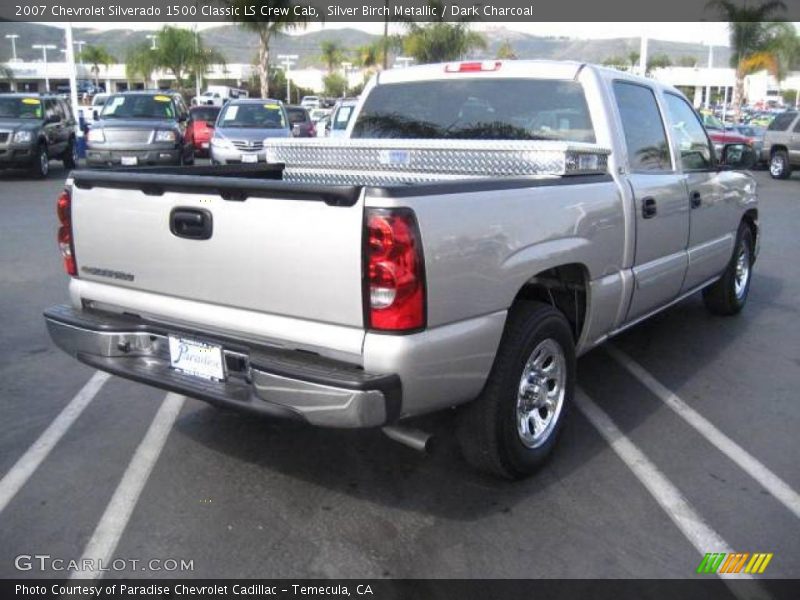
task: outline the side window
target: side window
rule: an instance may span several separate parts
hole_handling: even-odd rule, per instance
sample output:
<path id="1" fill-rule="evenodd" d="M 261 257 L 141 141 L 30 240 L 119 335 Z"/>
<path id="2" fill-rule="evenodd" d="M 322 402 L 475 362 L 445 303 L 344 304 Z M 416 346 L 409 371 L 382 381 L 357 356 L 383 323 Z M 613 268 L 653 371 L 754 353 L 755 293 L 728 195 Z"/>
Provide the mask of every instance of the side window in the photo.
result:
<path id="1" fill-rule="evenodd" d="M 770 124 L 768 128 L 769 131 L 786 131 L 795 119 L 796 113 L 787 112 L 777 115 Z"/>
<path id="2" fill-rule="evenodd" d="M 683 98 L 667 92 L 665 95 L 669 122 L 675 142 L 680 152 L 681 163 L 684 170 L 699 170 L 711 168 L 713 164 L 711 147 L 705 131 L 696 113 Z"/>
<path id="3" fill-rule="evenodd" d="M 60 100 L 58 102 L 62 117 L 64 120 L 68 120 L 72 118 L 72 114 L 71 107 L 66 101 Z"/>
<path id="4" fill-rule="evenodd" d="M 53 99 L 45 99 L 45 118 L 49 120 L 54 117 L 58 117 L 60 121 L 59 111 L 57 109 L 57 102 Z"/>
<path id="5" fill-rule="evenodd" d="M 800 133 L 800 119 L 798 119 L 796 123 L 793 131 L 797 133 Z"/>
<path id="6" fill-rule="evenodd" d="M 637 84 L 617 81 L 613 87 L 622 122 L 630 165 L 632 171 L 672 171 L 668 142 L 654 92 L 649 87 Z"/>

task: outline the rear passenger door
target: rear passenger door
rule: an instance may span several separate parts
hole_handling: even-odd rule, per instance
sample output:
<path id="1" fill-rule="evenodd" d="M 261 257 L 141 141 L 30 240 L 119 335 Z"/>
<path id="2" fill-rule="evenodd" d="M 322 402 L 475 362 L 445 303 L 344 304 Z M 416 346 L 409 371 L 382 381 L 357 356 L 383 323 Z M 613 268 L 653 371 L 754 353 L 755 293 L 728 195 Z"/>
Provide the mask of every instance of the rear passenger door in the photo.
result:
<path id="1" fill-rule="evenodd" d="M 687 266 L 687 247 L 689 232 L 689 204 L 681 174 L 675 170 L 660 108 L 654 90 L 647 85 L 619 80 L 613 83 L 614 94 L 622 125 L 627 153 L 627 179 L 633 194 L 636 219 L 636 239 L 633 271 L 634 279 L 634 290 L 626 321 L 630 321 L 647 314 L 675 299 L 680 292 Z"/>
<path id="2" fill-rule="evenodd" d="M 794 124 L 789 142 L 789 146 L 790 162 L 792 165 L 796 165 L 800 164 L 800 114 Z"/>
<path id="3" fill-rule="evenodd" d="M 736 189 L 726 190 L 726 179 L 732 179 L 730 172 L 720 171 L 716 166 L 711 142 L 697 114 L 683 97 L 667 92 L 664 96 L 670 133 L 683 174 L 687 198 L 690 208 L 690 231 L 688 249 L 688 268 L 682 291 L 687 292 L 708 281 L 723 271 L 731 256 L 741 211 L 738 205 L 739 196 Z"/>

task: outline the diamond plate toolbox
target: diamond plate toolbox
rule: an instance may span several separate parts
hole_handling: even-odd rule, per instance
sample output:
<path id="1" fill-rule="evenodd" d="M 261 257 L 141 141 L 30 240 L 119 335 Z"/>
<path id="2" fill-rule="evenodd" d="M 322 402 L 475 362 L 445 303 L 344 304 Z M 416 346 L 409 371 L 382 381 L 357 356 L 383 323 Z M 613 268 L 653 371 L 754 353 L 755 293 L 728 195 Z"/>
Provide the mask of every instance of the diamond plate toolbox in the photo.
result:
<path id="1" fill-rule="evenodd" d="M 265 143 L 267 162 L 285 164 L 284 179 L 315 182 L 376 184 L 385 183 L 408 183 L 462 178 L 535 177 L 606 173 L 610 151 L 593 144 L 549 141 L 449 140 L 408 140 L 390 139 L 318 140 L 313 139 L 266 139 Z"/>

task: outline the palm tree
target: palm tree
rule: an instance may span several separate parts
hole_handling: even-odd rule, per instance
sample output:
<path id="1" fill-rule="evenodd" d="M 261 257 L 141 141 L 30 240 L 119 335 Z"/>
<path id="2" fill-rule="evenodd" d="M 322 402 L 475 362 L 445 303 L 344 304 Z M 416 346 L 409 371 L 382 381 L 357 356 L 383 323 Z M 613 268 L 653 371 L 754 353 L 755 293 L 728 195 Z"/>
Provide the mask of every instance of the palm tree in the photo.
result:
<path id="1" fill-rule="evenodd" d="M 639 62 L 641 57 L 639 51 L 629 51 L 627 55 L 628 63 L 629 61 L 631 71 L 635 71 L 636 66 Z"/>
<path id="2" fill-rule="evenodd" d="M 496 55 L 496 59 L 516 59 L 518 58 L 509 40 L 505 39 L 502 44 L 498 48 Z"/>
<path id="3" fill-rule="evenodd" d="M 433 14 L 437 15 L 436 19 L 432 22 L 421 24 L 414 22 L 407 22 L 408 33 L 403 39 L 402 43 L 404 53 L 413 57 L 418 64 L 433 63 L 461 59 L 469 52 L 475 49 L 487 49 L 486 39 L 480 34 L 469 29 L 469 18 L 463 18 L 455 22 L 446 21 L 446 5 L 439 0 L 429 0 L 428 4 L 433 10 Z"/>
<path id="4" fill-rule="evenodd" d="M 126 78 L 132 81 L 141 78 L 146 88 L 152 77 L 153 73 L 158 66 L 158 57 L 155 51 L 151 47 L 150 42 L 140 42 L 129 47 L 125 54 Z"/>
<path id="5" fill-rule="evenodd" d="M 90 69 L 94 76 L 95 83 L 95 87 L 99 89 L 99 74 L 101 65 L 107 67 L 117 60 L 102 46 L 87 45 L 79 54 L 80 60 L 91 65 Z"/>
<path id="6" fill-rule="evenodd" d="M 320 43 L 320 48 L 322 53 L 321 58 L 325 65 L 329 74 L 333 72 L 343 61 L 346 55 L 346 52 L 343 46 L 340 42 L 333 40 L 325 40 Z"/>
<path id="7" fill-rule="evenodd" d="M 744 77 L 750 73 L 766 68 L 774 74 L 778 74 L 778 53 L 775 48 L 776 40 L 786 33 L 785 25 L 774 21 L 778 12 L 787 9 L 783 0 L 770 0 L 755 6 L 747 6 L 746 2 L 740 7 L 731 0 L 709 0 L 705 7 L 716 9 L 724 20 L 729 23 L 731 53 L 731 65 L 736 71 L 736 80 L 733 101 L 735 115 L 739 115 L 744 95 Z"/>
<path id="8" fill-rule="evenodd" d="M 259 78 L 261 96 L 265 98 L 269 97 L 269 63 L 270 45 L 273 35 L 305 25 L 309 21 L 307 17 L 293 15 L 294 3 L 290 0 L 225 0 L 226 4 L 234 9 L 234 14 L 242 15 L 231 19 L 237 22 L 245 29 L 257 33 L 259 41 L 257 70 Z M 261 16 L 262 12 L 267 13 L 267 7 L 271 9 L 268 14 L 273 15 L 268 18 Z M 244 16 L 254 8 L 257 14 L 253 16 Z"/>

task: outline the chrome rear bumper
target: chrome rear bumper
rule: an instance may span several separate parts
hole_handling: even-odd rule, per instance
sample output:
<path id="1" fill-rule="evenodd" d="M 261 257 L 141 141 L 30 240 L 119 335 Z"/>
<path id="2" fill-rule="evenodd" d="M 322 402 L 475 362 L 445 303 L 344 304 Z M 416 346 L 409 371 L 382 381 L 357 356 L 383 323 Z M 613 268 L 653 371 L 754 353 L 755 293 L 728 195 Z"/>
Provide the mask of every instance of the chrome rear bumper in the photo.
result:
<path id="1" fill-rule="evenodd" d="M 45 311 L 44 315 L 50 336 L 58 347 L 86 364 L 119 376 L 236 409 L 287 418 L 298 418 L 317 426 L 351 428 L 383 426 L 396 420 L 400 414 L 401 387 L 398 375 L 378 375 L 365 373 L 360 367 L 303 352 L 253 345 L 203 332 L 149 322 L 137 317 L 76 309 L 60 304 Z M 171 333 L 220 345 L 223 349 L 226 381 L 207 380 L 178 372 L 170 367 L 168 337 Z"/>

